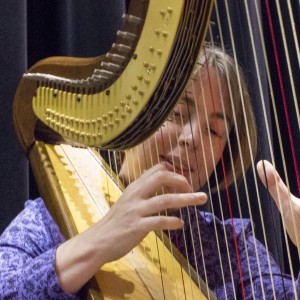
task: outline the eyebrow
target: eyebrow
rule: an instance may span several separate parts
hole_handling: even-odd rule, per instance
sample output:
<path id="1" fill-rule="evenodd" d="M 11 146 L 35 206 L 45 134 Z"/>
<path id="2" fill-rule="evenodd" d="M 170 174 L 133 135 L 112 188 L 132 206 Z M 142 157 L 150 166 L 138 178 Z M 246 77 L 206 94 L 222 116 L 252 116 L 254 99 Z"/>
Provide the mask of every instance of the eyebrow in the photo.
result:
<path id="1" fill-rule="evenodd" d="M 189 91 L 184 91 L 184 93 L 178 102 L 180 103 L 184 103 L 188 105 L 189 106 L 195 107 L 195 100 L 191 97 L 188 95 L 192 93 Z"/>
<path id="2" fill-rule="evenodd" d="M 185 103 L 190 107 L 195 107 L 195 101 L 191 96 L 190 98 L 189 94 L 193 94 L 191 93 L 193 92 L 186 90 L 183 95 L 178 102 L 179 103 Z M 210 114 L 209 117 L 216 117 L 217 119 L 226 120 L 227 122 L 230 126 L 232 125 L 232 121 L 230 117 L 226 114 L 224 114 L 221 112 L 214 112 Z"/>

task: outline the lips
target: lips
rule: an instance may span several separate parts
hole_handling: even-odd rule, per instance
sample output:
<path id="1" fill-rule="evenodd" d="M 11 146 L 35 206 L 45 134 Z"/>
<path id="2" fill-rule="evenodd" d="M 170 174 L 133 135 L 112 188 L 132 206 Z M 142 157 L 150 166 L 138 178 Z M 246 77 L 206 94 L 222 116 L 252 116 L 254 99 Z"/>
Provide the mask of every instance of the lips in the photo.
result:
<path id="1" fill-rule="evenodd" d="M 188 163 L 176 156 L 165 156 L 161 155 L 160 158 L 160 162 L 164 164 L 165 166 L 169 171 L 177 173 L 186 177 L 189 177 L 190 175 L 193 171 L 191 167 L 189 167 Z"/>

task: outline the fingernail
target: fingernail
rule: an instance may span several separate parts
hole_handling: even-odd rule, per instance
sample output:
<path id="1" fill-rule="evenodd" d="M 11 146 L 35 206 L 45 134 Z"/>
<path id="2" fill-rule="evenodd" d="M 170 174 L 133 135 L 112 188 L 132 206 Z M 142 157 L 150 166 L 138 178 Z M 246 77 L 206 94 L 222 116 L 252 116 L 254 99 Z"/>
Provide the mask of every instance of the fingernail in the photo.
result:
<path id="1" fill-rule="evenodd" d="M 208 198 L 206 193 L 202 192 L 197 192 L 195 193 L 201 197 L 201 198 L 205 198 L 206 201 L 207 199 Z"/>

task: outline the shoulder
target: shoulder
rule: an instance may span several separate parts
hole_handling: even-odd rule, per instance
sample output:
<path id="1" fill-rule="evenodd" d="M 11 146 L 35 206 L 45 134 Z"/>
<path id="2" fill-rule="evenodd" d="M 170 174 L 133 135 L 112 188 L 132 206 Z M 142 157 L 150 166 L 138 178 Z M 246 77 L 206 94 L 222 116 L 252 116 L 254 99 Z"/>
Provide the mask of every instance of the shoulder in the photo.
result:
<path id="1" fill-rule="evenodd" d="M 40 198 L 34 200 L 29 200 L 25 202 L 24 208 L 11 223 L 6 229 L 3 233 L 0 240 L 1 243 L 5 242 L 14 244 L 21 241 L 26 241 L 26 244 L 33 246 L 33 244 L 37 244 L 44 245 L 48 248 L 55 244 L 62 243 L 64 239 L 58 227 L 55 223 L 52 217 L 48 211 L 42 199 Z"/>

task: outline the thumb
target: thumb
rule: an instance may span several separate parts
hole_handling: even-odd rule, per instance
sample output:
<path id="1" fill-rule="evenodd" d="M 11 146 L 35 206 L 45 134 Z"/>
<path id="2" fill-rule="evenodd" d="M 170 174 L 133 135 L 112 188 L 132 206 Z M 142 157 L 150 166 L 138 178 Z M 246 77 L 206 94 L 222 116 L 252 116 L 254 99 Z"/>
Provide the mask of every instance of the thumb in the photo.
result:
<path id="1" fill-rule="evenodd" d="M 283 182 L 280 176 L 273 165 L 269 162 L 265 160 L 262 160 L 257 163 L 257 171 L 260 178 L 263 183 L 275 201 L 279 209 L 280 205 L 280 201 L 282 201 L 286 200 L 290 198 L 290 194 L 288 189 L 287 187 Z"/>

